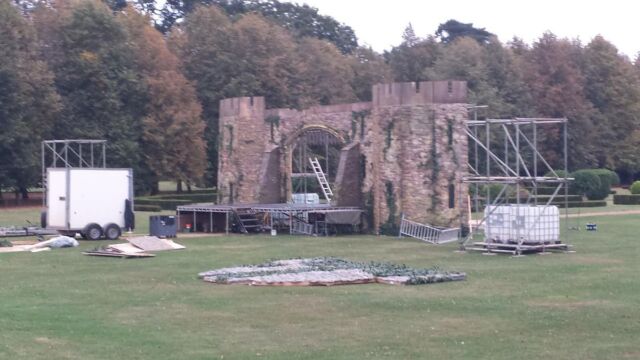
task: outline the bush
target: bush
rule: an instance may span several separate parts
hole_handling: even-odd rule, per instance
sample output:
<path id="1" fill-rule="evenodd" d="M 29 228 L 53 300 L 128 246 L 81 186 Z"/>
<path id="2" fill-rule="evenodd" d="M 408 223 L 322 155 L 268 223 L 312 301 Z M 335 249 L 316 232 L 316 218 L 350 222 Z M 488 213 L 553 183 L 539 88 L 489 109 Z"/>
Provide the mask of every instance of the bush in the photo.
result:
<path id="1" fill-rule="evenodd" d="M 489 196 L 491 200 L 495 199 L 503 188 L 503 185 L 497 184 L 493 184 L 489 185 L 482 185 L 478 186 L 478 197 L 484 199 L 487 194 L 487 188 L 489 191 Z M 516 197 L 516 187 L 509 184 L 502 196 L 502 198 L 507 197 Z M 520 196 L 525 198 L 528 194 L 528 190 L 522 187 L 521 186 L 520 192 Z M 469 189 L 471 198 L 473 198 L 475 194 L 475 186 L 470 184 Z"/>
<path id="2" fill-rule="evenodd" d="M 594 207 L 602 207 L 607 206 L 607 202 L 603 200 L 594 200 L 590 201 L 569 201 L 567 204 L 569 209 L 570 208 Z M 560 208 L 564 208 L 565 206 L 564 200 L 560 202 L 555 202 L 550 205 L 554 205 Z"/>
<path id="3" fill-rule="evenodd" d="M 602 179 L 606 179 L 608 182 L 610 186 L 616 186 L 620 184 L 620 179 L 616 172 L 613 171 L 608 169 L 590 169 L 594 174 L 599 176 Z"/>
<path id="4" fill-rule="evenodd" d="M 216 198 L 216 194 L 210 191 L 207 193 L 192 193 L 170 194 L 162 194 L 154 196 L 139 197 L 135 199 L 135 205 L 150 205 L 157 206 L 164 210 L 175 210 L 177 206 L 193 204 L 194 203 L 215 202 Z"/>
<path id="5" fill-rule="evenodd" d="M 160 206 L 154 205 L 148 205 L 134 204 L 134 211 L 140 211 L 155 212 L 159 212 L 162 210 Z"/>
<path id="6" fill-rule="evenodd" d="M 573 172 L 570 176 L 575 179 L 571 185 L 572 193 L 579 194 L 583 194 L 590 200 L 603 200 L 609 195 L 611 188 L 611 178 L 610 171 L 605 169 L 584 169 Z"/>
<path id="7" fill-rule="evenodd" d="M 633 194 L 640 194 L 640 181 L 635 181 L 630 187 L 629 189 L 632 195 Z"/>
<path id="8" fill-rule="evenodd" d="M 640 194 L 634 194 L 630 195 L 614 195 L 613 198 L 613 202 L 614 204 L 625 205 L 640 205 Z"/>

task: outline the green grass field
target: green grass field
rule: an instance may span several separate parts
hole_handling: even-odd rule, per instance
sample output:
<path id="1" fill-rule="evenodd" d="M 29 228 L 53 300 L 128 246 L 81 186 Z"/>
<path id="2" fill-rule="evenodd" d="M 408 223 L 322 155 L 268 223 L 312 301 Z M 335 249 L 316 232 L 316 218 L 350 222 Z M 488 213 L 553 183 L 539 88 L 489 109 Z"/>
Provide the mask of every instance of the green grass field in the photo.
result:
<path id="1" fill-rule="evenodd" d="M 81 242 L 81 247 L 40 253 L 1 253 L 0 359 L 418 359 L 640 359 L 640 266 L 639 215 L 584 218 L 598 223 L 599 232 L 571 232 L 569 241 L 577 252 L 572 254 L 533 255 L 519 258 L 454 252 L 456 245 L 430 246 L 411 239 L 369 236 L 319 238 L 283 236 L 221 236 L 181 239 L 187 250 L 159 253 L 156 258 L 127 260 L 82 256 L 80 251 L 96 246 L 96 242 Z M 325 287 L 260 287 L 213 285 L 198 280 L 196 273 L 213 268 L 287 258 L 328 255 L 361 261 L 390 261 L 416 267 L 438 266 L 444 269 L 466 271 L 467 281 L 419 286 L 364 285 Z M 0 218 L 20 218 L 20 212 L 1 211 Z"/>

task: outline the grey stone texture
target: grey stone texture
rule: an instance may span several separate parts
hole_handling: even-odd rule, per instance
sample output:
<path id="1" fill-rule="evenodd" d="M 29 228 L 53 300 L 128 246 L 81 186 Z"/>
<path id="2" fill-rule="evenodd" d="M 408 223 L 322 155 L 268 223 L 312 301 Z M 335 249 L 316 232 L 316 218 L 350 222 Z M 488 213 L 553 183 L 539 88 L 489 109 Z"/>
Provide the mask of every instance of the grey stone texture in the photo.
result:
<path id="1" fill-rule="evenodd" d="M 298 137 L 308 130 L 317 129 L 331 133 L 343 143 L 334 188 L 336 206 L 362 206 L 367 212 L 371 229 L 376 232 L 383 226 L 398 225 L 402 213 L 411 220 L 442 226 L 456 226 L 466 221 L 468 187 L 461 181 L 467 172 L 467 137 L 464 130 L 467 117 L 466 83 L 462 81 L 436 81 L 432 82 L 382 84 L 373 86 L 373 101 L 369 102 L 313 107 L 305 110 L 283 109 L 266 109 L 264 97 L 248 97 L 225 99 L 220 102 L 220 126 L 218 187 L 220 203 L 270 203 L 285 202 L 290 199 L 291 185 L 291 159 L 293 147 Z"/>

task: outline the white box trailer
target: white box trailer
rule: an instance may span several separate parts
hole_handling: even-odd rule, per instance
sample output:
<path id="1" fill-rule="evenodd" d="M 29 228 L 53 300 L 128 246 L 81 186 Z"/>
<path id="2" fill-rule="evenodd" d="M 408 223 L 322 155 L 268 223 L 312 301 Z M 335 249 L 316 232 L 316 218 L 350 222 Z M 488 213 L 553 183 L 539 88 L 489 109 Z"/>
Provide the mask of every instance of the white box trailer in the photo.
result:
<path id="1" fill-rule="evenodd" d="M 48 168 L 46 178 L 47 184 L 46 205 L 46 222 L 47 228 L 57 230 L 61 233 L 72 235 L 79 233 L 87 239 L 96 240 L 100 238 L 115 239 L 121 235 L 122 230 L 132 230 L 134 226 L 133 201 L 133 178 L 131 169 L 83 168 Z"/>

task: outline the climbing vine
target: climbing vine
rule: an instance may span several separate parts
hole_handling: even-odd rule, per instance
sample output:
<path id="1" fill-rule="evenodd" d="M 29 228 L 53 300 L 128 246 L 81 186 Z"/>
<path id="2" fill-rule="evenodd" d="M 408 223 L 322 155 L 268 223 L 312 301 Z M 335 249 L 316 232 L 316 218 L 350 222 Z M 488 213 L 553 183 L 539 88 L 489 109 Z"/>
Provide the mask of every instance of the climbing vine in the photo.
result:
<path id="1" fill-rule="evenodd" d="M 365 128 L 364 121 L 365 123 L 365 118 L 371 114 L 371 110 L 362 110 L 360 111 L 352 111 L 351 126 L 351 138 L 355 139 L 357 129 L 358 121 L 360 126 L 360 139 L 363 140 L 365 133 Z"/>
<path id="2" fill-rule="evenodd" d="M 230 155 L 232 154 L 233 147 L 232 149 L 233 139 L 233 126 L 231 125 L 225 125 L 229 132 L 229 138 L 227 146 L 227 150 L 229 156 Z"/>
<path id="3" fill-rule="evenodd" d="M 383 149 L 383 154 L 386 161 L 386 159 L 387 153 L 391 146 L 392 139 L 392 135 L 395 124 L 395 120 L 393 118 L 385 128 L 386 135 L 384 148 Z"/>
<path id="4" fill-rule="evenodd" d="M 430 116 L 432 128 L 431 129 L 432 134 L 431 143 L 431 181 L 433 188 L 433 192 L 430 210 L 431 212 L 435 211 L 437 207 L 441 204 L 441 200 L 438 194 L 437 188 L 438 187 L 434 186 L 437 182 L 440 172 L 439 155 L 437 151 L 437 131 L 435 117 L 435 112 L 431 110 Z"/>
<path id="5" fill-rule="evenodd" d="M 270 136 L 271 142 L 275 142 L 274 136 L 275 130 L 274 132 L 274 128 L 278 128 L 280 123 L 281 118 L 277 115 L 271 115 L 265 118 L 265 122 L 269 123 L 270 125 Z"/>
<path id="6" fill-rule="evenodd" d="M 388 235 L 397 235 L 399 229 L 396 223 L 396 213 L 397 211 L 396 200 L 393 188 L 393 182 L 389 181 L 385 181 L 385 197 L 386 203 L 389 213 L 387 220 L 384 224 L 381 225 L 381 233 Z"/>

